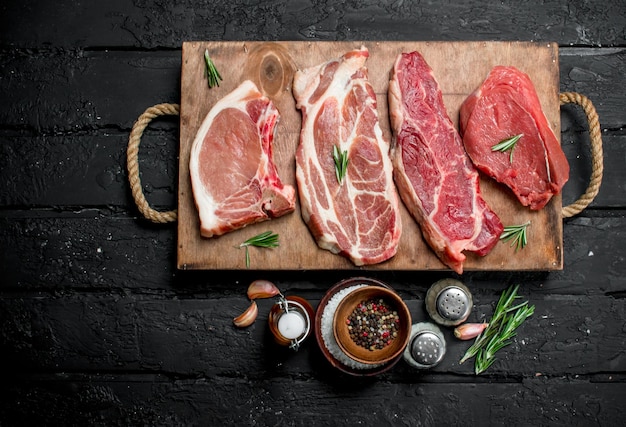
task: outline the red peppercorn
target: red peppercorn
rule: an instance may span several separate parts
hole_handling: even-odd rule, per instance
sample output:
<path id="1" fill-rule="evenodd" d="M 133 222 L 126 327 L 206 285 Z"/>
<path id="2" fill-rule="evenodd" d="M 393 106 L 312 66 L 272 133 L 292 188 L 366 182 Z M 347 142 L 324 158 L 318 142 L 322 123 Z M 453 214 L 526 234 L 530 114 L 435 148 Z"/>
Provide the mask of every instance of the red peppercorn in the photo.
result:
<path id="1" fill-rule="evenodd" d="M 380 349 L 391 344 L 392 340 L 396 338 L 399 321 L 399 317 L 395 311 L 382 299 L 363 301 L 355 306 L 355 310 L 350 314 L 346 320 L 350 331 L 350 336 L 354 341 L 358 345 L 373 351 Z"/>

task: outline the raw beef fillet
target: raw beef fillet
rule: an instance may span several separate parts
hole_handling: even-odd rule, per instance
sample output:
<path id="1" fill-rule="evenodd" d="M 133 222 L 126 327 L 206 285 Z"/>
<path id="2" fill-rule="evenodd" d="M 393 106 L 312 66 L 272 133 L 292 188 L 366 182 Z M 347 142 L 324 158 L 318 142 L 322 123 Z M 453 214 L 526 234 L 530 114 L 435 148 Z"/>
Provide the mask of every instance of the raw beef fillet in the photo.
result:
<path id="1" fill-rule="evenodd" d="M 319 247 L 349 258 L 356 266 L 383 262 L 396 254 L 401 234 L 401 221 L 399 211 L 399 202 L 393 180 L 388 141 L 384 138 L 379 123 L 376 96 L 368 80 L 368 73 L 364 65 L 369 55 L 368 50 L 364 48 L 348 52 L 344 56 L 298 72 L 294 75 L 293 90 L 297 108 L 303 113 L 300 140 L 296 153 L 296 173 L 303 218 Z M 347 171 L 340 184 L 336 175 L 333 147 L 337 147 L 340 152 L 346 151 L 348 160 Z"/>
<path id="2" fill-rule="evenodd" d="M 459 274 L 463 273 L 464 254 L 465 250 L 484 256 L 495 246 L 503 229 L 500 219 L 489 207 L 481 196 L 478 171 L 474 168 L 466 154 L 460 137 L 446 111 L 443 101 L 442 93 L 430 67 L 418 52 L 401 53 L 394 63 L 389 88 L 389 108 L 394 141 L 392 148 L 395 181 L 404 204 L 418 223 L 425 239 L 443 263 Z"/>
<path id="3" fill-rule="evenodd" d="M 272 148 L 275 126 L 280 114 L 270 100 L 260 93 L 253 82 L 246 81 L 214 105 L 202 123 L 192 145 L 189 166 L 193 193 L 200 220 L 201 235 L 205 237 L 219 236 L 250 224 L 281 216 L 295 210 L 295 190 L 293 186 L 283 185 L 278 175 L 272 156 Z"/>
<path id="4" fill-rule="evenodd" d="M 464 101 L 460 113 L 460 129 L 466 150 L 475 166 L 484 173 L 510 188 L 522 204 L 536 210 L 543 208 L 553 196 L 559 193 L 569 176 L 569 165 L 561 147 L 542 110 L 537 94 L 530 78 L 524 73 L 513 67 L 498 66 L 493 68 L 489 75 L 479 88 Z M 492 147 L 501 141 L 520 134 L 523 135 L 514 146 L 512 161 L 510 151 L 493 151 Z"/>

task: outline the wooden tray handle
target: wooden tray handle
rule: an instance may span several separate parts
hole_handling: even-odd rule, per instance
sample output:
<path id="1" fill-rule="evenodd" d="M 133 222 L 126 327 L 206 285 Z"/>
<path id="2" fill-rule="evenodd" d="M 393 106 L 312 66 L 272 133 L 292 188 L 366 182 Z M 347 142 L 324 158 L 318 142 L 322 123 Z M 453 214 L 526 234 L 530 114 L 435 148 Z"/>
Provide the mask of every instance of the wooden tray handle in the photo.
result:
<path id="1" fill-rule="evenodd" d="M 589 184 L 584 194 L 580 196 L 578 200 L 569 205 L 562 208 L 562 217 L 565 218 L 571 217 L 579 213 L 587 207 L 593 200 L 598 193 L 601 184 L 603 173 L 603 152 L 601 135 L 598 116 L 592 102 L 585 96 L 575 92 L 564 92 L 559 95 L 560 104 L 574 103 L 582 107 L 587 117 L 590 137 L 591 149 L 592 171 Z"/>
<path id="2" fill-rule="evenodd" d="M 146 199 L 142 189 L 139 172 L 138 155 L 140 141 L 144 130 L 151 121 L 158 116 L 169 115 L 180 115 L 180 108 L 178 104 L 162 103 L 148 108 L 137 120 L 133 126 L 129 139 L 127 150 L 127 161 L 128 177 L 133 197 L 140 212 L 149 220 L 156 223 L 165 223 L 177 221 L 177 211 L 175 210 L 161 212 L 151 208 Z"/>
<path id="3" fill-rule="evenodd" d="M 127 152 L 127 161 L 128 177 L 133 197 L 138 208 L 144 217 L 156 223 L 165 223 L 177 221 L 177 210 L 157 211 L 150 207 L 143 192 L 139 173 L 138 158 L 139 145 L 143 132 L 149 123 L 156 117 L 166 115 L 180 115 L 180 108 L 179 104 L 163 103 L 148 108 L 136 121 L 130 134 Z M 587 117 L 591 144 L 591 151 L 592 171 L 589 185 L 584 194 L 571 204 L 562 208 L 562 218 L 571 217 L 581 212 L 593 201 L 599 190 L 603 174 L 603 155 L 602 142 L 598 116 L 592 103 L 586 96 L 573 92 L 564 92 L 559 95 L 560 104 L 574 103 L 582 107 Z"/>

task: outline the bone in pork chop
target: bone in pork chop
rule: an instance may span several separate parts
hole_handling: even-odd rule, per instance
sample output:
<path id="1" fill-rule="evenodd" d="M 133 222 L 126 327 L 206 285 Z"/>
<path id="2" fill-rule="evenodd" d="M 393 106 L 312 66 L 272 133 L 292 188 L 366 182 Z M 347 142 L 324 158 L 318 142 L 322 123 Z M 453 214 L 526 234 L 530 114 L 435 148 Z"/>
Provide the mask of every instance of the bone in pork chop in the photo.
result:
<path id="1" fill-rule="evenodd" d="M 200 220 L 201 235 L 205 237 L 218 236 L 254 223 L 285 215 L 295 210 L 295 190 L 293 186 L 282 184 L 273 161 L 272 150 L 274 131 L 279 115 L 271 100 L 261 93 L 252 81 L 244 81 L 238 88 L 217 102 L 209 112 L 200 127 L 192 146 L 189 166 L 193 193 Z"/>
<path id="2" fill-rule="evenodd" d="M 527 75 L 514 67 L 495 66 L 480 87 L 465 100 L 461 107 L 460 116 L 460 129 L 466 150 L 475 166 L 487 175 L 508 186 L 523 205 L 535 210 L 543 208 L 553 196 L 559 193 L 569 176 L 569 165 L 562 149 L 544 114 L 532 81 Z M 493 145 L 517 135 L 522 135 L 513 148 L 512 157 L 510 151 L 501 152 L 492 150 Z"/>
<path id="3" fill-rule="evenodd" d="M 299 144 L 296 153 L 296 173 L 303 218 L 319 247 L 349 258 L 356 266 L 383 262 L 396 254 L 401 232 L 401 223 L 397 193 L 393 182 L 391 161 L 389 157 L 389 143 L 383 136 L 379 123 L 376 96 L 369 81 L 365 63 L 369 54 L 366 47 L 348 52 L 339 58 L 296 72 L 293 83 L 293 91 L 297 107 L 302 112 L 302 125 Z M 333 153 L 334 147 L 347 154 L 348 161 L 346 174 L 340 184 L 336 175 Z"/>
<path id="4" fill-rule="evenodd" d="M 389 109 L 394 141 L 392 148 L 395 181 L 404 204 L 420 226 L 424 238 L 443 263 L 458 273 L 462 274 L 466 250 L 484 256 L 495 246 L 503 229 L 500 219 L 489 207 L 480 194 L 478 171 L 474 168 L 464 150 L 461 139 L 446 111 L 441 91 L 430 67 L 418 52 L 401 53 L 395 61 L 389 86 Z"/>

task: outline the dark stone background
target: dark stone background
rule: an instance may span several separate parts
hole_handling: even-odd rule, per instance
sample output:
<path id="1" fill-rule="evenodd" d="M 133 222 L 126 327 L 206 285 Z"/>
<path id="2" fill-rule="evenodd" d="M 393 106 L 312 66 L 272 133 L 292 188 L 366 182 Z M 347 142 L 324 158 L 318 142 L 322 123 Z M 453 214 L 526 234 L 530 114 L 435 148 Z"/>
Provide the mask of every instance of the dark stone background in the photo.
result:
<path id="1" fill-rule="evenodd" d="M 626 153 L 626 3 L 622 1 L 352 1 L 136 1 L 10 0 L 0 3 L 0 349 L 2 356 L 0 425 L 305 425 L 603 425 L 623 425 L 626 388 L 625 169 Z M 344 376 L 328 364 L 312 339 L 297 353 L 275 347 L 262 320 L 245 330 L 233 328 L 232 319 L 248 305 L 244 290 L 256 278 L 272 279 L 284 293 L 303 296 L 316 305 L 331 285 L 355 272 L 268 271 L 186 272 L 176 270 L 176 225 L 155 225 L 140 217 L 127 183 L 125 152 L 131 126 L 147 107 L 162 102 L 180 102 L 181 42 L 189 40 L 517 40 L 559 43 L 560 89 L 588 95 L 598 109 L 603 137 L 605 170 L 602 187 L 594 202 L 580 214 L 564 221 L 564 271 L 545 273 L 469 272 L 461 278 L 472 290 L 477 305 L 470 320 L 487 318 L 502 289 L 520 282 L 522 295 L 536 305 L 535 315 L 518 330 L 518 336 L 485 374 L 474 376 L 471 363 L 457 364 L 469 344 L 450 337 L 447 358 L 432 371 L 417 372 L 401 361 L 386 374 L 367 379 Z M 164 118 L 152 122 L 141 141 L 140 164 L 146 197 L 157 210 L 176 207 L 178 119 Z M 590 174 L 589 141 L 584 114 L 575 106 L 562 107 L 562 140 L 573 174 L 564 191 L 564 205 L 572 202 L 585 190 Z M 425 292 L 436 279 L 454 276 L 448 272 L 379 272 L 368 274 L 386 281 L 406 299 L 416 320 L 427 319 L 422 306 Z M 273 300 L 259 301 L 260 321 L 266 317 Z"/>

